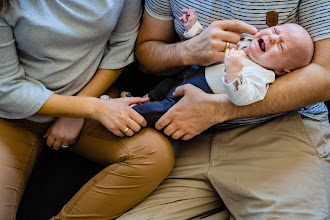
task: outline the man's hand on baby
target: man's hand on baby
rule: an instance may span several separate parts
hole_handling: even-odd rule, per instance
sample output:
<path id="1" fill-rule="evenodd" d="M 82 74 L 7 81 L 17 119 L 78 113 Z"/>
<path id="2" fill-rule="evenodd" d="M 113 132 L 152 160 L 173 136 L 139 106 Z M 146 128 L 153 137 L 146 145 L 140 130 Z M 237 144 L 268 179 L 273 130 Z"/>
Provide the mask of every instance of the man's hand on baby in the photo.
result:
<path id="1" fill-rule="evenodd" d="M 184 25 L 186 31 L 189 31 L 197 21 L 198 19 L 196 12 L 191 8 L 187 9 L 189 10 L 186 9 L 182 10 L 183 15 L 179 19 Z"/>
<path id="2" fill-rule="evenodd" d="M 225 63 L 226 74 L 225 79 L 226 79 L 226 83 L 230 83 L 234 81 L 240 74 L 244 66 L 243 61 L 244 63 L 245 54 L 243 50 L 236 50 L 233 48 L 234 49 L 226 50 L 225 55 L 224 63 Z"/>
<path id="3" fill-rule="evenodd" d="M 258 31 L 256 28 L 246 23 L 242 22 L 238 20 L 225 20 L 221 21 L 216 21 L 211 23 L 202 33 L 197 36 L 185 41 L 183 50 L 186 52 L 183 61 L 184 65 L 200 65 L 207 66 L 215 63 L 220 61 L 224 61 L 224 51 L 226 47 L 228 42 L 231 48 L 237 48 L 237 44 L 240 39 L 240 33 L 245 33 L 254 34 Z"/>

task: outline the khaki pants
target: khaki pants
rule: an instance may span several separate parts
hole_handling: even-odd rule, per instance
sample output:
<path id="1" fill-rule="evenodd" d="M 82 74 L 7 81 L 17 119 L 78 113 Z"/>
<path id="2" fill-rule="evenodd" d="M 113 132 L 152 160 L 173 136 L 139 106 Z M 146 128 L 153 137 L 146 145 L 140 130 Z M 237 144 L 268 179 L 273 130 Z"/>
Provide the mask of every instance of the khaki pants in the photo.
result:
<path id="1" fill-rule="evenodd" d="M 132 137 L 118 138 L 108 131 L 98 122 L 91 120 L 87 120 L 76 143 L 69 149 L 83 156 L 106 166 L 103 170 L 82 187 L 78 192 L 62 209 L 54 219 L 112 219 L 119 216 L 141 201 L 154 190 L 159 183 L 169 174 L 174 162 L 173 153 L 171 145 L 167 138 L 151 128 L 143 129 Z M 43 145 L 45 145 L 45 141 L 42 137 L 49 125 L 36 123 L 25 120 L 10 120 L 0 119 L 0 219 L 6 220 L 15 219 L 17 209 L 26 184 Z"/>
<path id="2" fill-rule="evenodd" d="M 249 219 L 253 220 L 262 219 L 293 219 L 324 220 L 329 218 L 329 205 L 330 146 L 329 122 L 320 122 L 307 118 L 303 118 L 296 112 L 292 112 L 269 122 L 244 126 L 234 129 L 202 134 L 189 141 L 180 144 L 176 157 L 175 166 L 170 174 L 147 199 L 146 199 L 117 220 L 152 220 L 214 219 Z"/>

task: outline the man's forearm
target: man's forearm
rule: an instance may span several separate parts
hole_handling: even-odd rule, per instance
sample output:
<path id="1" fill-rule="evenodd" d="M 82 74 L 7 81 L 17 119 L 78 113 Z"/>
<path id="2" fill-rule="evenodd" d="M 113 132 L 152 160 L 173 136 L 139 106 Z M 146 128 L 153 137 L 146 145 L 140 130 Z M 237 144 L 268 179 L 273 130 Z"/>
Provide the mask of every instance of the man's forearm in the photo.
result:
<path id="1" fill-rule="evenodd" d="M 321 101 L 330 100 L 330 94 L 329 90 L 330 86 L 330 73 L 328 69 L 316 63 L 313 63 L 302 69 L 294 71 L 286 75 L 279 77 L 270 87 L 264 100 L 250 105 L 240 107 L 236 106 L 228 101 L 226 105 L 227 111 L 231 114 L 227 114 L 226 119 L 227 120 L 250 117 L 255 117 L 285 112 L 301 108 Z M 223 108 L 223 100 L 219 100 L 218 108 Z M 223 120 L 223 116 L 219 116 L 219 121 Z"/>
<path id="2" fill-rule="evenodd" d="M 158 41 L 148 41 L 139 45 L 136 49 L 136 55 L 139 67 L 143 72 L 156 75 L 162 76 L 166 76 L 173 75 L 181 71 L 185 66 L 182 59 L 183 47 L 182 42 L 169 44 L 164 42 Z"/>

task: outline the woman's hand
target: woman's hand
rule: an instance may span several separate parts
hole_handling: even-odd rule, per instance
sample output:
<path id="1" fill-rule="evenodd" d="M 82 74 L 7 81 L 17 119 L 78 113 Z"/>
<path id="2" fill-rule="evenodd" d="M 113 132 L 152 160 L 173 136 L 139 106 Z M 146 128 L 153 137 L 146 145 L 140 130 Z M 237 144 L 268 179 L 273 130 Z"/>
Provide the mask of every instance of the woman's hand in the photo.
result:
<path id="1" fill-rule="evenodd" d="M 113 133 L 118 136 L 123 137 L 124 135 L 131 136 L 136 132 L 138 132 L 141 128 L 141 126 L 146 127 L 147 123 L 143 117 L 133 109 L 130 105 L 135 104 L 143 103 L 149 100 L 148 98 L 132 97 L 126 98 L 121 98 L 106 100 L 99 100 L 94 113 L 91 117 L 97 120 L 104 125 L 107 129 Z"/>
<path id="2" fill-rule="evenodd" d="M 53 149 L 57 150 L 62 146 L 68 146 L 75 143 L 84 124 L 84 119 L 82 118 L 72 118 L 60 117 L 62 118 L 57 118 L 53 124 L 49 127 L 46 133 L 43 137 L 48 139 L 47 140 L 46 142 L 49 147 L 53 147 Z"/>

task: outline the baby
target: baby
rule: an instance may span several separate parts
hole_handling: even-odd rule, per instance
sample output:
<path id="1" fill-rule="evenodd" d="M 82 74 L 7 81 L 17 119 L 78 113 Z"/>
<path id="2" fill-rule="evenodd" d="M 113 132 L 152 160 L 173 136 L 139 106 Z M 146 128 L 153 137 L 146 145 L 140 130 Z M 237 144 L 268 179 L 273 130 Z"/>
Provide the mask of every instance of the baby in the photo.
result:
<path id="1" fill-rule="evenodd" d="M 224 63 L 201 68 L 193 75 L 187 78 L 184 82 L 178 83 L 176 79 L 170 78 L 163 81 L 154 89 L 149 94 L 150 102 L 145 103 L 132 107 L 146 119 L 149 125 L 154 125 L 160 117 L 179 100 L 172 95 L 178 85 L 190 83 L 211 94 L 219 94 L 223 93 L 227 94 L 233 103 L 240 106 L 247 105 L 264 99 L 270 83 L 275 82 L 275 75 L 282 75 L 291 71 L 308 65 L 311 61 L 314 49 L 312 39 L 306 30 L 297 24 L 288 23 L 283 25 L 271 27 L 260 31 L 255 35 L 241 34 L 241 41 L 237 44 L 238 50 L 233 49 L 225 51 L 225 56 Z M 194 10 L 191 8 L 188 10 L 183 10 L 183 16 L 179 19 L 183 22 L 185 29 L 184 36 L 189 39 L 201 33 L 203 29 Z"/>

